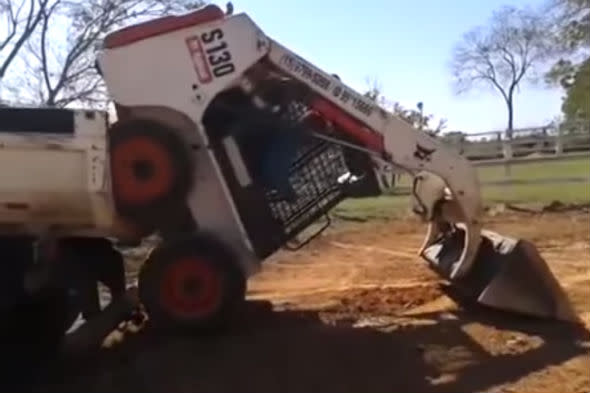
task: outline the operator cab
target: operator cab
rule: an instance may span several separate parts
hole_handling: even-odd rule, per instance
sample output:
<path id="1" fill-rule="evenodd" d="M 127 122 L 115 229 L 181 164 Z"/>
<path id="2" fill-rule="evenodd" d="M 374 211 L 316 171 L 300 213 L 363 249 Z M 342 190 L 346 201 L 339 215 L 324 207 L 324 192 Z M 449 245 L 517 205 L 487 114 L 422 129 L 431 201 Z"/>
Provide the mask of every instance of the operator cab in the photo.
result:
<path id="1" fill-rule="evenodd" d="M 330 222 L 327 212 L 347 197 L 373 195 L 380 192 L 370 158 L 367 154 L 350 149 L 315 136 L 319 127 L 327 127 L 325 120 L 315 116 L 306 102 L 304 90 L 297 82 L 275 77 L 260 82 L 252 94 L 248 94 L 238 87 L 233 87 L 218 95 L 210 104 L 203 118 L 203 123 L 242 220 L 257 253 L 261 257 L 266 257 L 285 245 L 298 248 L 326 229 Z M 300 131 L 299 137 L 284 143 L 297 143 L 286 175 L 296 197 L 292 199 L 276 198 L 276 190 L 269 186 L 261 174 L 266 166 L 280 166 L 285 158 L 275 154 L 276 161 L 265 159 L 267 153 L 281 143 L 280 136 L 275 135 L 284 131 L 285 124 Z M 324 225 L 314 226 L 311 234 L 294 246 L 290 243 L 307 228 L 322 220 Z M 257 108 L 253 95 L 264 97 L 267 104 L 265 109 Z M 253 124 L 250 128 L 236 133 L 236 125 Z M 261 132 L 260 128 L 265 128 L 267 132 Z M 269 75 L 273 73 L 267 72 L 260 74 Z"/>

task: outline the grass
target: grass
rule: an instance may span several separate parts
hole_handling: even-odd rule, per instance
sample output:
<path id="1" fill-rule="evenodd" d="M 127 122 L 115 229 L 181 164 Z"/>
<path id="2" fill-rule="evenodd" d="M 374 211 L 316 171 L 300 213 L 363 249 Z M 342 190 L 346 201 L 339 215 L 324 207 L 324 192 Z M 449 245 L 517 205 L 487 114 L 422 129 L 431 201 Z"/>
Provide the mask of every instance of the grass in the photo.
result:
<path id="1" fill-rule="evenodd" d="M 519 180 L 549 178 L 580 177 L 590 177 L 590 157 L 574 158 L 569 160 L 548 162 L 544 163 L 543 162 L 516 164 L 511 166 L 510 178 Z M 503 166 L 496 166 L 492 167 L 484 167 L 478 168 L 478 174 L 482 182 L 488 181 L 501 180 L 506 178 L 505 169 Z"/>
<path id="2" fill-rule="evenodd" d="M 565 203 L 581 203 L 590 201 L 590 183 L 557 183 L 499 186 L 483 186 L 482 192 L 484 201 L 493 202 L 536 202 L 547 203 L 555 200 Z M 518 164 L 510 166 L 510 174 L 508 178 L 504 166 L 486 167 L 478 168 L 478 174 L 481 182 L 509 179 L 520 180 L 531 180 L 547 178 L 590 178 L 590 157 L 584 157 L 567 160 Z"/>
<path id="3" fill-rule="evenodd" d="M 376 197 L 353 199 L 345 200 L 334 209 L 333 213 L 338 217 L 345 218 L 351 220 L 366 220 L 392 218 L 400 215 L 409 210 L 410 204 L 410 198 L 406 196 L 381 196 Z"/>
<path id="4" fill-rule="evenodd" d="M 587 183 L 564 183 L 562 184 L 547 184 L 496 186 L 490 186 L 484 187 L 482 191 L 484 202 L 488 202 L 501 203 L 501 202 L 522 203 L 526 202 L 533 203 L 548 203 L 553 201 L 557 201 L 565 203 L 585 203 L 590 202 L 590 185 Z"/>
<path id="5" fill-rule="evenodd" d="M 492 185 L 482 187 L 482 197 L 485 204 L 504 203 L 548 203 L 554 201 L 559 201 L 565 203 L 590 203 L 590 183 L 552 183 L 544 184 L 498 186 Z M 333 210 L 336 215 L 347 218 L 367 220 L 377 218 L 392 218 L 409 211 L 410 199 L 406 196 L 383 196 L 374 198 L 353 199 L 345 201 Z M 586 158 L 579 158 L 563 161 L 518 164 L 512 165 L 510 178 L 521 180 L 531 179 L 576 177 L 590 178 L 590 157 Z M 481 182 L 500 180 L 506 179 L 504 166 L 484 167 L 478 168 L 478 172 Z M 403 179 L 400 185 L 409 185 L 408 179 Z"/>

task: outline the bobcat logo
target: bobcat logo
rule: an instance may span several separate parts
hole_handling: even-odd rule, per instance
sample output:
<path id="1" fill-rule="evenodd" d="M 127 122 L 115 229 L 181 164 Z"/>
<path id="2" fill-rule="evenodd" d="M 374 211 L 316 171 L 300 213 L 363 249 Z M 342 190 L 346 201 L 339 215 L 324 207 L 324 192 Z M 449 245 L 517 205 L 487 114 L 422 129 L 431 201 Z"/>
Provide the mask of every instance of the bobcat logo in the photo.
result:
<path id="1" fill-rule="evenodd" d="M 428 149 L 418 144 L 416 145 L 416 149 L 414 152 L 414 157 L 422 161 L 426 161 L 430 162 L 431 161 L 431 157 L 434 152 L 437 149 Z"/>

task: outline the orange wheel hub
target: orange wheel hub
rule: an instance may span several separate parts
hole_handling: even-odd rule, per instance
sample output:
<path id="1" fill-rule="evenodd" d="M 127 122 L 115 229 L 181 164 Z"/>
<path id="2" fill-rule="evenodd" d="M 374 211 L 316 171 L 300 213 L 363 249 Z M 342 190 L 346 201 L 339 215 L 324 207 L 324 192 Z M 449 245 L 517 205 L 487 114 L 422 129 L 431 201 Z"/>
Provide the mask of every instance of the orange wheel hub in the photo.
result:
<path id="1" fill-rule="evenodd" d="M 172 159 L 165 146 L 146 136 L 136 136 L 114 146 L 111 156 L 114 192 L 117 198 L 121 202 L 134 205 L 149 203 L 167 194 L 173 186 L 174 180 L 174 170 Z"/>
<path id="2" fill-rule="evenodd" d="M 223 294 L 222 285 L 222 280 L 218 272 L 213 268 L 207 264 L 196 258 L 189 257 L 180 260 L 170 265 L 164 272 L 160 290 L 160 298 L 162 306 L 170 313 L 182 318 L 197 318 L 206 316 L 214 312 L 217 307 L 221 304 Z"/>

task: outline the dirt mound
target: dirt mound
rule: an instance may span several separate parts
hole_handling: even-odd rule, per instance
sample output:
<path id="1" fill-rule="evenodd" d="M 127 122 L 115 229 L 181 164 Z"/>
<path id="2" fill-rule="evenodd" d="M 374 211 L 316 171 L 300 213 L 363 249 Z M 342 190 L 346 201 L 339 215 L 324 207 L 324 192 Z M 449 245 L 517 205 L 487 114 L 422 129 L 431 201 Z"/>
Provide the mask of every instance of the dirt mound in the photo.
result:
<path id="1" fill-rule="evenodd" d="M 322 311 L 336 314 L 354 316 L 353 315 L 375 314 L 380 315 L 391 315 L 398 314 L 403 311 L 425 304 L 438 298 L 443 294 L 436 284 L 430 283 L 431 284 L 418 285 L 406 287 L 390 288 L 351 290 L 345 293 L 336 305 L 325 308 Z"/>

